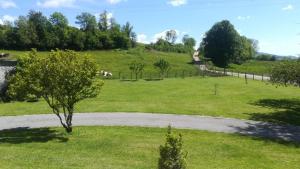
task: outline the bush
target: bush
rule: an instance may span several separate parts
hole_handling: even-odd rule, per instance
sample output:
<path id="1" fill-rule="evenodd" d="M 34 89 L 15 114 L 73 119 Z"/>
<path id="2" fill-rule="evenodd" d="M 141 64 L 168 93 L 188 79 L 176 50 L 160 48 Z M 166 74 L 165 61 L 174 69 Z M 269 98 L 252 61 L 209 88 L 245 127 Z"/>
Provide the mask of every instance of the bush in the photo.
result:
<path id="1" fill-rule="evenodd" d="M 176 136 L 172 134 L 171 125 L 170 127 L 169 125 L 168 130 L 166 137 L 166 141 L 165 145 L 161 146 L 160 147 L 160 156 L 158 166 L 159 169 L 186 169 L 186 159 L 187 153 L 182 150 L 183 143 L 182 140 L 182 135 Z"/>

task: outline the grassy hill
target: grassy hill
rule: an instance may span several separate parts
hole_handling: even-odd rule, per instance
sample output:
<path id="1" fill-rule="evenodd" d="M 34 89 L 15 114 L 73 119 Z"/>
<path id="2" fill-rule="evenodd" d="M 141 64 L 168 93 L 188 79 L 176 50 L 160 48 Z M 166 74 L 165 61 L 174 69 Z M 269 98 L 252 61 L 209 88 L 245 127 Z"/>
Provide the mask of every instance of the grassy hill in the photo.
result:
<path id="1" fill-rule="evenodd" d="M 85 51 L 79 53 L 87 54 L 100 65 L 101 69 L 117 74 L 120 72 L 126 72 L 126 73 L 130 72 L 129 67 L 128 69 L 130 63 L 135 60 L 142 62 L 146 65 L 145 70 L 146 73 L 157 73 L 157 71 L 152 64 L 160 58 L 167 60 L 171 65 L 171 72 L 177 71 L 196 72 L 197 68 L 190 64 L 192 58 L 190 55 L 186 54 L 170 53 L 146 50 L 142 47 L 137 47 L 139 48 L 135 48 L 128 50 L 120 50 L 98 51 Z M 0 50 L 0 54 L 2 52 L 6 53 L 10 53 L 10 59 L 15 59 L 19 56 L 28 53 L 28 51 L 6 51 Z M 46 55 L 50 52 L 38 52 L 39 55 Z"/>

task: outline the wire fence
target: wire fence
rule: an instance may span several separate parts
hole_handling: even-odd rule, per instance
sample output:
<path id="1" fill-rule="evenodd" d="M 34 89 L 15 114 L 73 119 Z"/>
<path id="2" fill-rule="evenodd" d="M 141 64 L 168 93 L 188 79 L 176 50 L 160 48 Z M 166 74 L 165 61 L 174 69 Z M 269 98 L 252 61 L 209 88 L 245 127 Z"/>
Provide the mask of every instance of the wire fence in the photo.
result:
<path id="1" fill-rule="evenodd" d="M 133 81 L 141 79 L 146 80 L 150 80 L 148 81 L 155 80 L 160 80 L 164 78 L 180 78 L 197 77 L 202 76 L 200 77 L 211 76 L 224 76 L 223 74 L 211 72 L 209 71 L 204 71 L 196 70 L 192 71 L 184 70 L 178 70 L 174 71 L 170 71 L 163 74 L 162 74 L 158 72 L 143 72 L 136 74 L 133 72 L 123 71 L 125 72 L 119 72 L 111 73 L 114 75 L 110 76 L 106 76 L 106 77 L 101 75 L 101 78 L 104 79 L 120 80 L 127 81 Z"/>
<path id="2" fill-rule="evenodd" d="M 108 79 L 126 81 L 134 81 L 142 79 L 145 80 L 150 81 L 161 80 L 165 78 L 178 78 L 199 77 L 217 77 L 230 76 L 240 78 L 244 78 L 246 81 L 249 80 L 270 81 L 270 77 L 263 74 L 259 75 L 252 73 L 240 72 L 236 72 L 228 71 L 227 69 L 223 69 L 222 71 L 219 69 L 208 69 L 204 70 L 193 70 L 195 71 L 187 70 L 179 70 L 171 71 L 167 72 L 163 75 L 158 72 L 145 72 L 137 73 L 127 71 L 121 72 L 114 72 L 112 76 L 104 76 L 100 75 L 102 79 Z"/>

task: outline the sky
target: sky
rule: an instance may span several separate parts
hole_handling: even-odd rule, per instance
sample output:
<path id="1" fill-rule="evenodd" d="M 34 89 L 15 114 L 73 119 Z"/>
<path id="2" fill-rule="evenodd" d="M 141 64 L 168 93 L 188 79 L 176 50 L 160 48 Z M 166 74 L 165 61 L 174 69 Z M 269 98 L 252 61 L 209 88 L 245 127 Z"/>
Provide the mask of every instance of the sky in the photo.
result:
<path id="1" fill-rule="evenodd" d="M 178 41 L 179 43 L 183 35 L 187 34 L 195 38 L 199 44 L 205 34 L 215 23 L 226 19 L 232 23 L 240 34 L 252 39 L 259 40 L 259 51 L 279 55 L 296 55 L 300 54 L 300 0 L 0 0 L 0 25 L 4 20 L 12 21 L 21 15 L 27 15 L 29 10 L 41 11 L 47 16 L 56 11 L 61 12 L 68 18 L 70 25 L 75 26 L 76 16 L 83 12 L 88 12 L 97 16 L 106 9 L 119 23 L 124 25 L 128 20 L 134 27 L 134 31 L 137 33 L 139 42 L 150 43 L 163 36 L 165 31 L 172 29 L 176 30 L 179 36 Z"/>

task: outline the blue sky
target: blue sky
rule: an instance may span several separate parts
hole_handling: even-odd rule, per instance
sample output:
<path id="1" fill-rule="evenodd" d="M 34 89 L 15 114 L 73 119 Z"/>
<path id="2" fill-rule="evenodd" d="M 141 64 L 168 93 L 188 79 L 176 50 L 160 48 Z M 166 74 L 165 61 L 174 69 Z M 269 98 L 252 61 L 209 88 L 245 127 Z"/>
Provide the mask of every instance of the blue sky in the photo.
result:
<path id="1" fill-rule="evenodd" d="M 70 24 L 75 26 L 75 17 L 82 12 L 89 12 L 96 15 L 107 9 L 118 22 L 122 24 L 128 21 L 134 25 L 134 29 L 138 36 L 139 41 L 148 43 L 156 40 L 156 38 L 161 37 L 164 31 L 171 29 L 177 30 L 181 38 L 184 34 L 188 34 L 194 37 L 199 43 L 206 31 L 210 29 L 213 24 L 224 19 L 230 20 L 241 34 L 251 38 L 259 40 L 260 51 L 265 52 L 282 55 L 295 55 L 300 54 L 300 0 L 142 0 L 46 0 L 0 0 L 0 24 L 4 20 L 12 20 L 21 15 L 26 15 L 30 9 L 41 11 L 47 16 L 56 11 L 63 12 L 69 20 Z"/>

